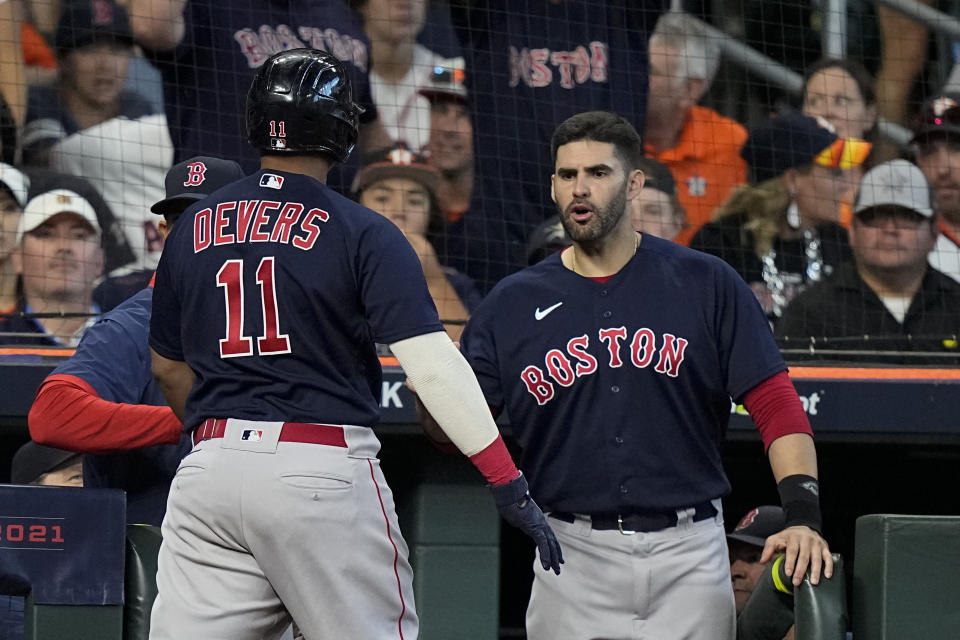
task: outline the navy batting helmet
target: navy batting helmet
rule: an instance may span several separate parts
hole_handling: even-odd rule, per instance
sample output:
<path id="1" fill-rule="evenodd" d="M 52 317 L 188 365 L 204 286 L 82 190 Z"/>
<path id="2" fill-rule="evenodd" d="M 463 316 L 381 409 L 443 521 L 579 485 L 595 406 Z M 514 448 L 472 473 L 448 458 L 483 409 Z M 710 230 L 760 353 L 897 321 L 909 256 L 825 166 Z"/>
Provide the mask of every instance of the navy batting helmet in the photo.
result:
<path id="1" fill-rule="evenodd" d="M 246 119 L 248 140 L 255 148 L 266 153 L 297 153 L 310 152 L 327 154 L 339 162 L 345 161 L 355 146 L 358 135 L 358 119 L 363 110 L 353 99 L 351 84 L 344 64 L 333 55 L 318 49 L 301 48 L 280 52 L 268 58 L 258 70 L 249 89 L 246 106 Z"/>

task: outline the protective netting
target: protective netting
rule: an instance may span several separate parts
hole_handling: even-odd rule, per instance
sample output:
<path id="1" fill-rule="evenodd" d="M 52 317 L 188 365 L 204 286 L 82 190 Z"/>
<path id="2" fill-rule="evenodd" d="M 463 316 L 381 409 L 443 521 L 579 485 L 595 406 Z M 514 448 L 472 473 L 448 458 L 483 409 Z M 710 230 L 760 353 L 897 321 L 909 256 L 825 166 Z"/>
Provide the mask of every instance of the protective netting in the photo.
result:
<path id="1" fill-rule="evenodd" d="M 614 110 L 632 123 L 645 142 L 647 186 L 638 198 L 620 204 L 636 229 L 721 257 L 744 278 L 764 309 L 788 359 L 820 359 L 941 365 L 960 361 L 960 117 L 957 2 L 778 2 L 763 0 L 705 3 L 644 0 L 324 0 L 187 0 L 0 0 L 0 62 L 3 225 L 0 237 L 0 344 L 75 344 L 91 320 L 148 284 L 164 243 L 158 217 L 149 208 L 192 179 L 189 168 L 165 184 L 170 168 L 200 155 L 237 161 L 247 174 L 259 168 L 258 151 L 247 143 L 244 102 L 255 69 L 277 51 L 302 47 L 322 48 L 343 60 L 361 106 L 359 141 L 349 160 L 329 176 L 329 186 L 394 220 L 416 250 L 442 320 L 453 338 L 498 280 L 570 244 L 551 198 L 551 133 L 566 118 L 587 110 Z M 281 120 L 269 134 L 273 144 L 292 149 L 309 141 Z"/>

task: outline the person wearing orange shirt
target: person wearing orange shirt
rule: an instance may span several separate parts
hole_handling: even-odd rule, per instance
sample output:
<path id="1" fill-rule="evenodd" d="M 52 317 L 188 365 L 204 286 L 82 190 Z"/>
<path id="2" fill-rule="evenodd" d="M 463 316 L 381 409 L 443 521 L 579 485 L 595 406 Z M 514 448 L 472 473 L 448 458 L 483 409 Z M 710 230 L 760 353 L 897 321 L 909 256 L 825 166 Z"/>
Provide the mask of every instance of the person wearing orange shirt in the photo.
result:
<path id="1" fill-rule="evenodd" d="M 685 13 L 670 12 L 660 17 L 649 42 L 650 77 L 645 136 L 645 154 L 667 166 L 673 174 L 678 186 L 678 196 L 687 213 L 687 225 L 674 240 L 687 245 L 700 226 L 710 221 L 712 213 L 726 198 L 734 187 L 746 182 L 746 164 L 740 156 L 740 151 L 747 138 L 747 131 L 738 123 L 696 103 L 707 91 L 718 67 L 720 56 L 719 44 L 710 39 L 697 20 Z"/>

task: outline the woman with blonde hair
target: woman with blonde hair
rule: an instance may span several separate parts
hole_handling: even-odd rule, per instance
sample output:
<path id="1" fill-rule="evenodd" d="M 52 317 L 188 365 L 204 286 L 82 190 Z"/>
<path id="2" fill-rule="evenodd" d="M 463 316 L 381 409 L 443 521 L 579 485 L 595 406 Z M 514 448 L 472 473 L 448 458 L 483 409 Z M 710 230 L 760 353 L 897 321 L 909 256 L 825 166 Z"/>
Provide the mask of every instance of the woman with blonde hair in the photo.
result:
<path id="1" fill-rule="evenodd" d="M 851 256 L 846 231 L 838 223 L 840 203 L 855 190 L 859 172 L 854 171 L 869 154 L 870 144 L 861 140 L 838 137 L 825 121 L 790 112 L 778 116 L 752 131 L 741 153 L 753 172 L 756 184 L 737 189 L 715 213 L 714 221 L 704 226 L 691 241 L 690 247 L 719 256 L 733 267 L 750 286 L 772 321 L 779 317 L 789 300 L 809 284 L 829 277 L 837 266 Z"/>

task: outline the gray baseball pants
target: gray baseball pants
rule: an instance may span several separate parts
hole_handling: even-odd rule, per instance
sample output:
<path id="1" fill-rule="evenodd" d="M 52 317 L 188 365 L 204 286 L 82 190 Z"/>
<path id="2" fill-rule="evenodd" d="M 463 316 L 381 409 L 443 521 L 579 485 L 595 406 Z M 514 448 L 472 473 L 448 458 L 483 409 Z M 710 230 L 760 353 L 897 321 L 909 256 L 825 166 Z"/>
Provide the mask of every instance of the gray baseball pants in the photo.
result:
<path id="1" fill-rule="evenodd" d="M 559 576 L 543 569 L 538 560 L 534 561 L 534 582 L 526 619 L 528 640 L 730 640 L 735 637 L 735 610 L 722 512 L 717 499 L 718 514 L 713 518 L 692 523 L 690 510 L 680 511 L 678 525 L 658 532 L 623 534 L 616 530 L 598 531 L 591 529 L 590 520 L 578 518 L 573 524 L 549 518 L 563 550 L 565 563 Z"/>
<path id="2" fill-rule="evenodd" d="M 200 442 L 181 463 L 172 485 L 163 526 L 157 583 L 159 592 L 152 611 L 150 640 L 183 640 L 189 638 L 248 640 L 279 637 L 293 619 L 307 640 L 381 639 L 415 640 L 418 631 L 407 545 L 400 533 L 391 492 L 375 459 L 380 443 L 369 428 L 344 426 L 346 447 L 278 441 L 282 424 L 228 420 L 224 437 Z M 243 441 L 250 433 L 256 431 L 256 441 Z"/>

